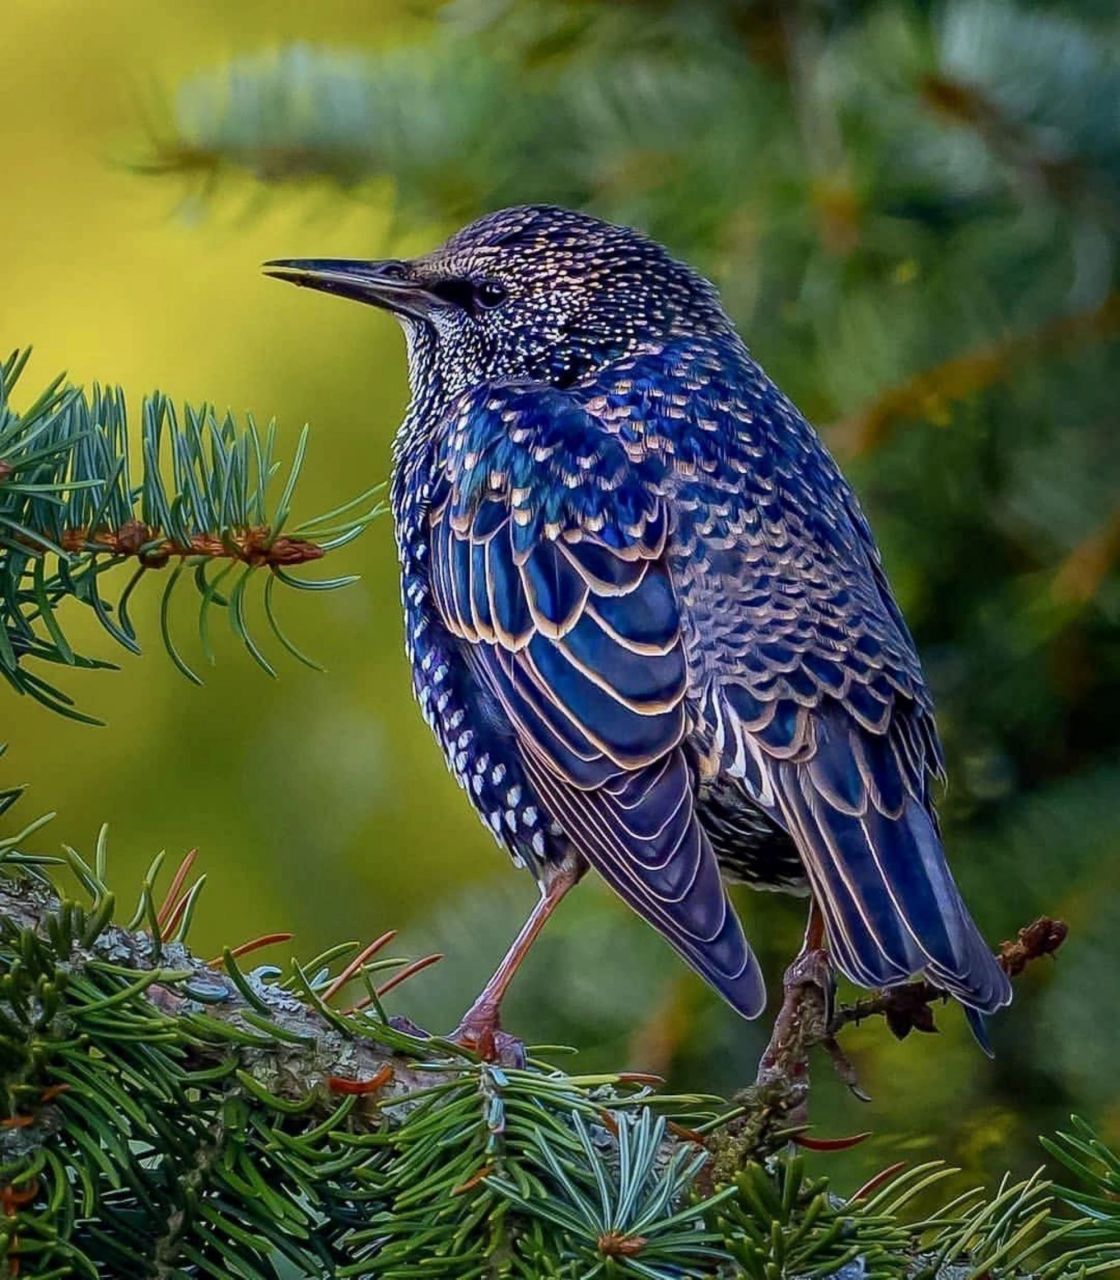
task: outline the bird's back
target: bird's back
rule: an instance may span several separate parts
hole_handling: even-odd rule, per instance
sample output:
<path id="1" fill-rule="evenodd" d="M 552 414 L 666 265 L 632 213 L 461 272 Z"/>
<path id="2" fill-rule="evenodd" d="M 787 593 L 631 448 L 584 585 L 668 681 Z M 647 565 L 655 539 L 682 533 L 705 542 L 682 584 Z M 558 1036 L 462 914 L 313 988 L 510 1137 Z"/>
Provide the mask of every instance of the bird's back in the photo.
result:
<path id="1" fill-rule="evenodd" d="M 843 972 L 864 986 L 891 985 L 922 971 L 975 1007 L 988 1010 L 1008 1001 L 1009 987 L 963 905 L 944 858 L 929 788 L 943 767 L 932 707 L 915 648 L 889 587 L 871 532 L 852 492 L 814 431 L 735 340 L 688 340 L 613 370 L 598 392 L 627 435 L 663 459 L 674 524 L 668 555 L 688 655 L 691 735 L 700 775 L 698 811 L 725 868 L 762 887 L 796 887 L 800 870 L 823 908 L 834 953 Z"/>

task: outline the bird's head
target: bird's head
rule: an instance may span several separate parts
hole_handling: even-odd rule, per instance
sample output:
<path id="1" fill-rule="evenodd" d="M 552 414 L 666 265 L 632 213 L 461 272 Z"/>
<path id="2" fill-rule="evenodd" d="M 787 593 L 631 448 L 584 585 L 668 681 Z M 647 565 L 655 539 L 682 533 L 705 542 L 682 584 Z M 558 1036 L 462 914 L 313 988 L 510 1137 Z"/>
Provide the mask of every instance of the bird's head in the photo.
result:
<path id="1" fill-rule="evenodd" d="M 520 206 L 492 213 L 465 227 L 434 252 L 408 261 L 286 260 L 265 264 L 269 275 L 390 310 L 402 322 L 409 340 L 410 370 L 415 394 L 438 391 L 448 395 L 485 381 L 533 379 L 565 387 L 621 356 L 684 335 L 725 329 L 728 325 L 714 287 L 656 243 L 637 232 L 584 214 L 549 206 Z"/>

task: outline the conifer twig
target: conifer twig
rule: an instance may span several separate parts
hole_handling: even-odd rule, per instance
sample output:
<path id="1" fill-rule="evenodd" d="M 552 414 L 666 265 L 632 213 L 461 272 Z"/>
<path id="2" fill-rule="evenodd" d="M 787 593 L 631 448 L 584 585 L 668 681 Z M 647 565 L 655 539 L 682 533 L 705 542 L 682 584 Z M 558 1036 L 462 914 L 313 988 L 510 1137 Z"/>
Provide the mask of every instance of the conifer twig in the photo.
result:
<path id="1" fill-rule="evenodd" d="M 854 1069 L 837 1039 L 844 1027 L 881 1015 L 895 1036 L 902 1039 L 912 1030 L 935 1032 L 933 1006 L 949 999 L 945 992 L 925 979 L 887 989 L 851 1004 L 831 1008 L 831 977 L 824 951 L 808 951 L 797 958 L 787 971 L 783 983 L 784 996 L 769 1043 L 762 1056 L 755 1082 L 735 1097 L 744 1110 L 712 1143 L 717 1152 L 714 1174 L 735 1167 L 745 1153 L 775 1149 L 806 1124 L 810 1082 L 810 1054 L 817 1046 L 824 1049 L 841 1079 L 864 1101 Z M 1043 916 L 1019 930 L 1015 940 L 1001 943 L 996 960 L 1010 977 L 1019 977 L 1032 962 L 1055 953 L 1065 941 L 1069 929 L 1064 922 Z"/>
<path id="2" fill-rule="evenodd" d="M 129 520 L 116 528 L 104 529 L 77 528 L 65 530 L 59 539 L 61 550 L 70 553 L 108 554 L 119 560 L 134 557 L 146 568 L 162 568 L 174 558 L 201 557 L 209 559 L 227 558 L 255 567 L 293 566 L 320 559 L 326 554 L 323 547 L 307 539 L 283 536 L 273 539 L 267 526 L 253 526 L 241 531 L 232 532 L 225 538 L 210 533 L 197 533 L 182 541 L 163 535 L 159 529 L 137 520 Z"/>
<path id="3" fill-rule="evenodd" d="M 110 923 L 114 897 L 104 885 L 105 838 L 92 865 L 69 850 L 70 868 L 90 903 L 61 899 L 45 875 L 46 858 L 17 852 L 18 839 L 0 842 L 0 1059 L 8 1112 L 0 1122 L 0 1259 L 93 1276 L 259 1275 L 281 1254 L 308 1277 L 424 1274 L 481 1278 L 477 1259 L 516 1259 L 511 1280 L 569 1274 L 717 1277 L 734 1258 L 752 1275 L 833 1275 L 855 1258 L 886 1280 L 959 1275 L 946 1261 L 1022 1259 L 1059 1240 L 1075 1259 L 1115 1260 L 1120 1249 L 1083 1217 L 1051 1216 L 1057 1201 L 1037 1178 L 1002 1188 L 994 1201 L 969 1193 L 934 1220 L 912 1224 L 898 1213 L 917 1190 L 946 1175 L 938 1164 L 884 1170 L 853 1198 L 839 1199 L 789 1154 L 761 1163 L 790 1137 L 827 1152 L 863 1139 L 806 1139 L 781 1101 L 807 1085 L 806 1053 L 831 1033 L 813 964 L 794 966 L 771 1051 L 733 1125 L 717 1101 L 657 1094 L 645 1074 L 568 1075 L 531 1058 L 526 1069 L 498 1069 L 382 1013 L 340 1013 L 327 1002 L 348 978 L 365 978 L 371 949 L 347 943 L 283 978 L 275 967 L 245 973 L 237 962 L 247 948 L 225 948 L 221 973 L 157 933 L 172 892 L 158 914 L 152 895 L 159 859 L 146 877 L 138 919 L 154 922 L 155 934 Z M 1076 1176 L 1110 1188 L 1116 1157 L 1083 1126 L 1053 1148 Z M 1000 953 L 1010 973 L 1058 946 L 1061 930 L 1046 920 L 1024 931 Z M 180 897 L 190 871 L 189 858 L 171 884 Z M 1102 1170 L 1082 1172 L 1087 1151 Z"/>
<path id="4" fill-rule="evenodd" d="M 306 581 L 293 572 L 353 540 L 382 509 L 377 485 L 320 517 L 287 527 L 308 443 L 307 427 L 299 435 L 290 465 L 285 469 L 276 456 L 276 426 L 259 429 L 250 416 L 242 425 L 208 407 L 177 409 L 158 392 L 141 404 L 139 432 L 131 425 L 122 392 L 97 388 L 87 395 L 56 378 L 24 411 L 16 412 L 11 399 L 28 361 L 24 350 L 0 362 L 0 674 L 12 687 L 73 718 L 86 719 L 63 693 L 31 668 L 30 659 L 66 666 L 104 665 L 76 653 L 58 613 L 61 602 L 71 599 L 89 607 L 105 632 L 126 650 L 140 651 L 129 610 L 134 591 L 147 574 L 165 569 L 160 614 L 162 640 L 176 667 L 195 682 L 200 682 L 171 635 L 172 604 L 181 584 L 193 583 L 197 597 L 199 639 L 205 656 L 213 662 L 209 622 L 215 611 L 224 612 L 233 632 L 264 671 L 276 674 L 249 627 L 247 601 L 249 583 L 264 580 L 263 611 L 274 639 L 298 660 L 314 666 L 281 631 L 272 600 L 276 583 L 307 591 L 346 586 L 353 577 Z M 115 567 L 128 563 L 134 569 L 115 598 L 106 596 L 105 584 Z M 138 435 L 140 463 L 135 481 L 131 474 L 134 435 Z"/>

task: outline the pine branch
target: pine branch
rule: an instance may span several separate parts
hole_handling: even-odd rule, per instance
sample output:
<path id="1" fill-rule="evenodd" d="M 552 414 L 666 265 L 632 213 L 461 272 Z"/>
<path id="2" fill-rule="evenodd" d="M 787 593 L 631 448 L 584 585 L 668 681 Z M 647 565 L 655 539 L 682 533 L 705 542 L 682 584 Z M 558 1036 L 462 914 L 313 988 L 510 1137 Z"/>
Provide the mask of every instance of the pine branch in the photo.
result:
<path id="1" fill-rule="evenodd" d="M 245 973 L 229 949 L 218 968 L 201 962 L 183 946 L 201 883 L 178 883 L 159 912 L 152 895 L 158 864 L 147 878 L 130 928 L 109 924 L 114 898 L 104 885 L 104 840 L 92 867 L 70 850 L 67 863 L 90 898 L 87 905 L 60 899 L 42 876 L 43 859 L 16 854 L 8 841 L 0 892 L 0 1052 L 8 1109 L 0 1145 L 0 1183 L 6 1190 L 8 1256 L 90 1275 L 258 1274 L 279 1253 L 308 1275 L 407 1274 L 421 1258 L 444 1257 L 449 1277 L 491 1274 L 487 1257 L 508 1249 L 515 1230 L 523 1254 L 507 1275 L 588 1274 L 584 1260 L 610 1257 L 639 1237 L 632 1274 L 661 1275 L 658 1264 L 679 1266 L 713 1254 L 697 1208 L 676 1214 L 704 1153 L 671 1137 L 657 1111 L 698 1113 L 702 1099 L 656 1098 L 639 1076 L 565 1076 L 539 1062 L 522 1072 L 487 1066 L 451 1044 L 400 1029 L 383 1016 L 375 974 L 400 965 L 350 943 L 282 976 L 274 967 Z M 366 988 L 369 1008 L 342 1013 L 333 1000 L 351 982 Z M 596 1172 L 605 1199 L 588 1199 L 592 1168 L 613 1150 L 617 1164 L 613 1177 Z M 537 1260 L 571 1256 L 568 1270 L 536 1271 Z M 130 1228 L 139 1220 L 166 1224 L 155 1236 Z M 180 919 L 172 937 L 160 925 Z"/>
<path id="2" fill-rule="evenodd" d="M 1113 292 L 1101 303 L 1085 311 L 1049 321 L 1032 332 L 1009 335 L 942 362 L 882 391 L 869 405 L 828 428 L 829 443 L 842 457 L 857 457 L 882 445 L 901 422 L 919 419 L 943 420 L 952 405 L 1004 381 L 1029 359 L 1050 358 L 1065 351 L 1112 339 L 1120 332 L 1120 293 Z"/>
<path id="3" fill-rule="evenodd" d="M 266 188 L 316 181 L 347 189 L 389 177 L 403 213 L 455 222 L 504 203 L 542 199 L 593 202 L 615 217 L 636 208 L 659 220 L 672 203 L 675 229 L 723 249 L 730 223 L 761 194 L 785 208 L 792 178 L 825 224 L 824 251 L 844 254 L 859 244 L 862 226 L 876 214 L 850 165 L 849 133 L 875 154 L 875 166 L 925 183 L 932 167 L 943 182 L 1043 197 L 1111 223 L 1120 183 L 1120 152 L 1112 123 L 1082 89 L 1093 82 L 1103 102 L 1114 98 L 1117 75 L 1106 36 L 1070 16 L 1039 16 L 1009 4 L 958 4 L 945 14 L 900 6 L 887 18 L 870 10 L 853 14 L 828 41 L 820 17 L 820 59 L 794 38 L 809 13 L 747 12 L 722 4 L 585 4 L 540 3 L 528 8 L 461 2 L 443 5 L 442 21 L 425 43 L 383 51 L 293 45 L 186 77 L 153 113 L 139 171 L 195 181 L 208 199 L 223 180 L 241 172 Z M 778 113 L 795 128 L 815 97 L 828 107 L 797 139 L 798 165 L 775 140 Z M 913 141 L 903 156 L 882 133 L 882 118 L 902 116 Z M 692 200 L 674 204 L 674 188 L 687 173 Z M 503 110 L 514 93 L 520 110 Z"/>
<path id="4" fill-rule="evenodd" d="M 718 48 L 685 52 L 622 43 L 588 51 L 585 58 L 536 59 L 531 38 L 523 55 L 532 72 L 515 57 L 497 55 L 492 35 L 464 30 L 409 47 L 377 51 L 294 45 L 263 54 L 245 56 L 186 78 L 151 113 L 137 173 L 184 180 L 197 200 L 205 202 L 247 176 L 257 195 L 309 185 L 351 191 L 365 184 L 391 181 L 394 207 L 403 220 L 455 225 L 501 205 L 537 201 L 596 206 L 619 217 L 628 207 L 633 221 L 652 190 L 684 207 L 681 179 L 704 184 L 704 215 L 678 223 L 711 240 L 734 203 L 735 188 L 725 190 L 732 169 L 713 174 L 693 144 L 720 104 L 739 121 L 736 148 L 764 130 L 754 120 L 752 86 Z M 658 160 L 656 165 L 634 164 L 635 155 Z M 638 203 L 628 189 L 637 178 Z"/>
<path id="5" fill-rule="evenodd" d="M 111 923 L 115 900 L 105 883 L 107 847 L 103 831 L 91 864 L 69 849 L 64 860 L 82 897 L 61 896 L 46 877 L 54 859 L 26 853 L 26 832 L 0 842 L 0 1063 L 7 1115 L 0 1123 L 0 1252 L 13 1274 L 158 1277 L 282 1275 L 284 1261 L 301 1276 L 430 1276 L 587 1277 L 807 1277 L 858 1264 L 861 1276 L 957 1278 L 955 1267 L 1001 1262 L 1003 1277 L 1073 1277 L 1056 1245 L 1090 1268 L 1120 1256 L 1116 1220 L 1087 1215 L 1116 1179 L 1117 1159 L 1083 1127 L 1059 1139 L 1060 1157 L 1078 1178 L 1086 1151 L 1098 1171 L 1087 1187 L 1062 1193 L 1079 1214 L 1072 1218 L 1040 1179 L 1002 1188 L 995 1201 L 971 1192 L 932 1217 L 913 1222 L 903 1210 L 917 1194 L 953 1172 L 938 1164 L 891 1169 L 843 1199 L 788 1153 L 763 1165 L 761 1157 L 780 1148 L 771 1132 L 729 1164 L 720 1140 L 734 1114 L 716 1099 L 659 1095 L 637 1074 L 569 1075 L 532 1056 L 525 1070 L 500 1069 L 384 1014 L 380 997 L 398 974 L 418 969 L 382 955 L 391 933 L 365 948 L 346 943 L 303 965 L 243 970 L 238 958 L 289 936 L 259 938 L 206 965 L 185 945 L 203 884 L 188 856 L 157 907 L 159 858 L 146 876 L 135 913 L 125 925 Z M 338 1000 L 354 986 L 366 994 L 347 1013 Z"/>
<path id="6" fill-rule="evenodd" d="M 929 109 L 956 127 L 974 132 L 998 162 L 1014 171 L 1028 190 L 1041 188 L 1060 202 L 1078 205 L 1093 200 L 1097 212 L 1105 212 L 1120 193 L 1120 150 L 1115 132 L 1086 104 L 1083 86 L 1091 82 L 1107 100 L 1120 93 L 1120 74 L 1107 42 L 1087 24 L 1082 26 L 1062 16 L 1011 4 L 957 5 L 938 25 L 939 61 L 919 79 L 919 94 Z"/>
<path id="7" fill-rule="evenodd" d="M 244 56 L 221 68 L 189 78 L 176 89 L 172 102 L 153 111 L 146 154 L 134 167 L 143 174 L 178 175 L 210 187 L 241 172 L 268 186 L 290 186 L 315 180 L 347 190 L 392 174 L 402 210 L 417 219 L 467 218 L 482 204 L 509 203 L 525 182 L 500 161 L 483 181 L 477 159 L 494 148 L 532 146 L 541 170 L 555 187 L 557 165 L 572 170 L 559 135 L 545 136 L 548 114 L 564 108 L 547 89 L 519 95 L 520 110 L 513 114 L 501 108 L 515 90 L 511 70 L 477 43 L 459 40 L 415 49 L 396 49 L 381 53 L 294 45 L 260 56 Z M 587 197 L 585 184 L 566 192 L 573 201 Z M 543 181 L 535 193 L 544 198 Z"/>
<path id="8" fill-rule="evenodd" d="M 352 541 L 381 510 L 376 487 L 330 512 L 285 531 L 309 439 L 305 427 L 286 475 L 276 457 L 275 423 L 261 431 L 250 416 L 242 427 L 206 406 L 178 411 L 159 393 L 146 399 L 141 407 L 140 472 L 134 483 L 130 473 L 131 434 L 122 392 L 95 388 L 89 397 L 55 379 L 22 414 L 10 402 L 30 353 L 16 352 L 0 366 L 0 673 L 14 689 L 74 718 L 87 719 L 60 690 L 28 668 L 28 660 L 85 668 L 107 665 L 75 653 L 58 613 L 61 602 L 71 599 L 89 608 L 107 633 L 127 650 L 140 651 L 128 610 L 133 594 L 143 577 L 167 569 L 160 613 L 163 642 L 177 667 L 196 683 L 200 679 L 179 652 L 170 630 L 171 602 L 181 581 L 192 581 L 198 596 L 198 630 L 205 655 L 213 662 L 208 616 L 215 607 L 226 612 L 232 629 L 260 667 L 275 674 L 247 622 L 246 593 L 258 570 L 265 569 L 264 612 L 273 637 L 297 659 L 314 666 L 281 631 L 272 601 L 276 583 L 304 590 L 332 589 L 354 579 L 304 580 L 290 572 Z M 132 561 L 133 573 L 114 600 L 106 597 L 103 574 Z"/>

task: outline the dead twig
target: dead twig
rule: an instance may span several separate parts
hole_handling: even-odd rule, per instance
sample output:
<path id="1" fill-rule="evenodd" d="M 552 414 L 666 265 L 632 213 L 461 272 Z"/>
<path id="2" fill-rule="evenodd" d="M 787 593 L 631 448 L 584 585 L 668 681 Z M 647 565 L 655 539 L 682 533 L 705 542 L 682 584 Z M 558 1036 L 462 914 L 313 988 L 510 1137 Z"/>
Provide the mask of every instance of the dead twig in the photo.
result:
<path id="1" fill-rule="evenodd" d="M 893 1033 L 901 1039 L 914 1030 L 928 1033 L 936 1030 L 933 1014 L 933 1005 L 947 1001 L 945 992 L 926 979 L 889 989 L 837 1010 L 832 1025 L 833 1035 L 849 1023 L 859 1023 L 870 1017 L 882 1015 Z M 1000 965 L 1011 978 L 1018 977 L 1031 962 L 1057 951 L 1067 937 L 1068 927 L 1065 922 L 1043 916 L 1019 930 L 1016 940 L 1001 943 L 997 956 Z"/>

